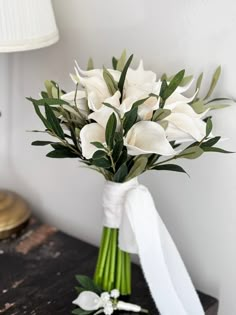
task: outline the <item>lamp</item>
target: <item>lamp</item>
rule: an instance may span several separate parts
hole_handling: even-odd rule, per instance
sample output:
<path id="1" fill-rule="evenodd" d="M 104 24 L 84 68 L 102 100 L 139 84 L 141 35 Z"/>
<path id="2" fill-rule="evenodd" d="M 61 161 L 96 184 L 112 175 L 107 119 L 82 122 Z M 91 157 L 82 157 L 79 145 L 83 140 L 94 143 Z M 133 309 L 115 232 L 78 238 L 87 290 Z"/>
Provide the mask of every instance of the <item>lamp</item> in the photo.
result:
<path id="1" fill-rule="evenodd" d="M 13 57 L 3 53 L 24 51 L 42 48 L 53 44 L 58 41 L 59 37 L 53 10 L 51 0 L 0 0 L 0 52 L 3 55 L 0 64 L 2 63 L 0 74 L 0 87 L 11 81 L 11 69 L 12 63 L 9 58 Z M 7 237 L 19 230 L 30 217 L 30 212 L 28 206 L 19 195 L 3 190 L 0 193 L 0 239 Z M 10 110 L 11 106 L 8 97 L 11 91 L 1 91 L 2 97 L 0 107 L 0 116 L 2 116 L 0 122 L 0 165 L 6 178 L 12 172 L 11 161 L 9 154 L 9 143 L 10 137 L 8 128 L 11 126 L 11 114 Z M 0 182 L 3 177 L 0 173 Z M 4 100 L 4 92 L 6 93 Z"/>
<path id="2" fill-rule="evenodd" d="M 0 0 L 0 52 L 12 52 L 36 49 L 48 46 L 58 41 L 59 37 L 57 28 L 52 7 L 51 0 Z"/>

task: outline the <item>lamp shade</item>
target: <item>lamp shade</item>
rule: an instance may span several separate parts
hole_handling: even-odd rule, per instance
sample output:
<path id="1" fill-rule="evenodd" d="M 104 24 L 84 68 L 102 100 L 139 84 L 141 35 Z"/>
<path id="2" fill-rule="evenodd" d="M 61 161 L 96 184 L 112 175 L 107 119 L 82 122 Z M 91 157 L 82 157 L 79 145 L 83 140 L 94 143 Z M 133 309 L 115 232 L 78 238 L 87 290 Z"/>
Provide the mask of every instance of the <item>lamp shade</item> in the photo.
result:
<path id="1" fill-rule="evenodd" d="M 0 52 L 12 52 L 36 49 L 48 46 L 58 41 L 59 37 L 53 10 L 51 0 L 0 0 Z"/>

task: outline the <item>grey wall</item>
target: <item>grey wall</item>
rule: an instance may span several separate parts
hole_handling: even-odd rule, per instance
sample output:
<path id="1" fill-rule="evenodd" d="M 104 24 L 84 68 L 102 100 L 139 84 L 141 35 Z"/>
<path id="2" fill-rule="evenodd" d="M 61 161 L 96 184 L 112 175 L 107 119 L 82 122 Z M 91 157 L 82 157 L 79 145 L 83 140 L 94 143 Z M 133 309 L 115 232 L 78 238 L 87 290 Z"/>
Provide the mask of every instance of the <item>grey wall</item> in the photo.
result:
<path id="1" fill-rule="evenodd" d="M 80 64 L 85 67 L 88 57 L 93 55 L 96 66 L 109 65 L 111 55 L 119 55 L 124 48 L 138 57 L 144 58 L 147 69 L 152 69 L 159 74 L 165 71 L 171 74 L 184 67 L 188 73 L 198 74 L 203 70 L 206 75 L 204 85 L 206 89 L 210 76 L 217 65 L 222 64 L 223 74 L 216 95 L 236 96 L 235 88 L 236 50 L 235 39 L 236 17 L 236 4 L 234 0 L 218 1 L 208 0 L 150 1 L 138 0 L 121 1 L 107 0 L 100 1 L 54 0 L 54 6 L 61 37 L 60 42 L 50 48 L 8 56 L 0 55 L 1 68 L 10 74 L 9 78 L 2 74 L 1 82 L 2 96 L 6 93 L 2 108 L 10 112 L 10 118 L 7 122 L 7 133 L 3 126 L 7 117 L 2 118 L 1 133 L 8 142 L 10 153 L 10 161 L 1 169 L 2 175 L 1 186 L 7 186 L 20 192 L 29 200 L 36 211 L 43 218 L 69 233 L 94 244 L 98 244 L 102 223 L 101 197 L 104 179 L 92 171 L 79 167 L 79 162 L 72 160 L 51 160 L 45 158 L 46 149 L 34 148 L 29 143 L 40 136 L 25 131 L 40 128 L 41 124 L 34 114 L 32 107 L 23 97 L 30 95 L 36 97 L 45 79 L 53 79 L 60 82 L 62 86 L 69 90 L 74 88 L 68 74 L 73 71 L 73 62 L 76 58 Z M 220 315 L 236 315 L 236 305 L 234 293 L 236 289 L 236 251 L 235 247 L 236 231 L 235 193 L 236 189 L 236 155 L 224 155 L 208 154 L 195 161 L 185 161 L 181 162 L 191 175 L 191 179 L 183 175 L 171 173 L 146 173 L 140 180 L 149 187 L 155 199 L 159 212 L 176 242 L 197 287 L 202 290 L 220 298 Z M 214 113 L 215 133 L 231 139 L 221 144 L 227 149 L 236 150 L 236 106 Z M 7 153 L 2 143 L 0 153 Z"/>

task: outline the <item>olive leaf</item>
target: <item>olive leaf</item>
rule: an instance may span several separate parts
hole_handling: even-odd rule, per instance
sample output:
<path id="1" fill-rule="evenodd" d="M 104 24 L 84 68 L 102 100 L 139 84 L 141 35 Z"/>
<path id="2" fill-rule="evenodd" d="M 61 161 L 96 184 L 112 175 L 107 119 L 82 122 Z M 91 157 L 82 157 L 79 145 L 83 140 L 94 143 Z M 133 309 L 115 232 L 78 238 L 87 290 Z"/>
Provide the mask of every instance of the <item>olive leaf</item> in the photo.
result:
<path id="1" fill-rule="evenodd" d="M 107 145 L 112 149 L 113 147 L 115 131 L 116 131 L 117 121 L 116 117 L 114 113 L 113 112 L 108 120 L 106 127 L 105 133 L 105 137 Z"/>
<path id="2" fill-rule="evenodd" d="M 190 83 L 193 78 L 193 76 L 191 75 L 184 77 L 180 83 L 179 86 L 183 87 Z"/>
<path id="3" fill-rule="evenodd" d="M 165 86 L 163 88 L 161 87 L 160 95 L 163 100 L 165 101 L 176 89 L 180 84 L 184 77 L 185 71 L 186 70 L 181 70 L 176 74 L 170 82 L 168 85 L 165 79 L 162 83 L 163 86 L 163 82 L 165 82 L 164 84 Z"/>
<path id="4" fill-rule="evenodd" d="M 196 91 L 195 100 L 197 100 L 197 97 L 199 93 L 202 82 L 203 77 L 203 73 L 201 73 L 198 78 L 196 84 L 195 93 Z"/>
<path id="5" fill-rule="evenodd" d="M 211 118 L 209 118 L 207 119 L 206 128 L 206 137 L 208 137 L 212 130 L 213 126 Z"/>
<path id="6" fill-rule="evenodd" d="M 93 70 L 94 68 L 93 58 L 92 60 L 91 56 L 88 61 L 87 67 L 87 71 Z"/>
<path id="7" fill-rule="evenodd" d="M 123 92 L 125 81 L 126 75 L 129 67 L 132 61 L 133 57 L 133 55 L 131 55 L 127 61 L 124 67 L 119 80 L 118 87 L 119 90 L 121 94 L 121 101 L 123 97 Z"/>
<path id="8" fill-rule="evenodd" d="M 124 135 L 126 135 L 129 130 L 135 123 L 137 119 L 138 115 L 138 107 L 135 107 L 133 108 L 129 111 L 125 113 L 124 118 L 123 127 L 124 131 Z"/>
<path id="9" fill-rule="evenodd" d="M 171 110 L 160 108 L 156 110 L 153 115 L 152 120 L 155 121 L 162 120 L 171 114 Z"/>
<path id="10" fill-rule="evenodd" d="M 157 165 L 151 168 L 151 170 L 157 170 L 172 171 L 184 173 L 188 175 L 189 176 L 187 172 L 180 166 L 175 164 L 167 164 L 163 165 Z"/>
<path id="11" fill-rule="evenodd" d="M 124 50 L 121 55 L 117 62 L 116 66 L 116 70 L 120 71 L 121 72 L 123 71 L 126 61 L 126 50 Z"/>
<path id="12" fill-rule="evenodd" d="M 215 88 L 219 79 L 221 72 L 221 66 L 218 66 L 214 73 L 214 75 L 213 75 L 209 90 L 207 94 L 204 99 L 208 99 L 211 95 Z"/>
<path id="13" fill-rule="evenodd" d="M 104 67 L 103 70 L 103 77 L 107 86 L 108 89 L 112 96 L 113 95 L 114 95 L 118 89 L 117 84 L 114 79 L 111 73 Z"/>
<path id="14" fill-rule="evenodd" d="M 117 182 L 124 182 L 125 179 L 128 173 L 128 168 L 126 164 L 127 163 L 123 163 L 119 168 L 115 174 L 114 177 L 114 181 Z"/>
<path id="15" fill-rule="evenodd" d="M 204 152 L 203 149 L 198 146 L 192 146 L 194 147 L 190 147 L 186 149 L 176 156 L 175 158 L 182 158 L 191 159 L 195 159 L 201 156 L 203 153 Z"/>
<path id="16" fill-rule="evenodd" d="M 139 156 L 135 161 L 132 167 L 129 172 L 128 177 L 127 175 L 127 180 L 129 180 L 133 178 L 138 176 L 144 172 L 146 168 L 148 162 L 148 158 L 144 156 Z"/>
<path id="17" fill-rule="evenodd" d="M 45 110 L 46 118 L 50 126 L 50 128 L 59 138 L 63 139 L 65 138 L 63 129 L 62 128 L 59 122 L 57 117 L 55 115 L 53 111 L 49 105 L 45 104 Z"/>

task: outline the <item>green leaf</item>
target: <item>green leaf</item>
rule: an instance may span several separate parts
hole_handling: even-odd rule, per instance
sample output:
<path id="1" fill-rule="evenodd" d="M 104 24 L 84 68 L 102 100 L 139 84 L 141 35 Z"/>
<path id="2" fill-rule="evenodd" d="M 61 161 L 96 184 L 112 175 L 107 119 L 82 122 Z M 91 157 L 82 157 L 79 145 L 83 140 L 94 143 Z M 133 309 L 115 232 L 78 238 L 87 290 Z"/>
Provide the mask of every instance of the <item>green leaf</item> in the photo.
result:
<path id="1" fill-rule="evenodd" d="M 128 156 L 126 147 L 123 147 L 123 149 L 119 158 L 116 163 L 116 170 L 118 170 L 123 163 L 127 162 L 127 160 Z"/>
<path id="2" fill-rule="evenodd" d="M 124 182 L 125 179 L 128 173 L 128 169 L 126 163 L 123 163 L 119 168 L 117 172 L 116 172 L 114 176 L 114 181 L 116 182 L 120 182 L 118 183 Z"/>
<path id="3" fill-rule="evenodd" d="M 98 167 L 107 169 L 111 167 L 111 163 L 110 160 L 109 160 L 106 158 L 102 158 L 93 160 L 92 161 L 91 163 L 96 166 Z"/>
<path id="4" fill-rule="evenodd" d="M 199 114 L 203 113 L 206 109 L 204 106 L 204 102 L 201 100 L 199 100 L 191 104 L 191 106 L 196 113 Z"/>
<path id="5" fill-rule="evenodd" d="M 112 149 L 113 148 L 114 138 L 115 133 L 117 125 L 117 121 L 116 117 L 114 113 L 112 113 L 107 123 L 105 133 L 105 137 L 107 145 Z"/>
<path id="6" fill-rule="evenodd" d="M 179 85 L 179 86 L 183 87 L 190 83 L 193 78 L 193 76 L 192 75 L 184 77 Z"/>
<path id="7" fill-rule="evenodd" d="M 121 101 L 123 97 L 123 92 L 125 81 L 126 75 L 129 67 L 132 61 L 133 57 L 133 55 L 131 55 L 127 61 L 121 74 L 118 85 L 118 88 L 121 94 Z"/>
<path id="8" fill-rule="evenodd" d="M 120 71 L 121 72 L 123 71 L 126 61 L 126 50 L 124 50 L 121 55 L 121 56 L 118 60 L 116 66 L 116 70 Z"/>
<path id="9" fill-rule="evenodd" d="M 162 99 L 164 100 L 164 96 L 163 96 L 165 92 L 168 87 L 168 85 L 166 80 L 165 78 L 162 82 L 160 90 L 160 93 L 159 93 Z"/>
<path id="10" fill-rule="evenodd" d="M 44 91 L 41 91 L 41 94 L 42 98 L 48 98 L 48 93 Z"/>
<path id="11" fill-rule="evenodd" d="M 155 121 L 162 120 L 171 114 L 171 110 L 159 108 L 159 109 L 156 110 L 153 115 L 152 120 Z"/>
<path id="12" fill-rule="evenodd" d="M 224 153 L 228 153 L 226 154 L 230 153 L 234 153 L 236 152 L 229 151 L 216 147 L 208 147 L 202 146 L 202 148 L 204 151 L 205 152 L 211 152 Z"/>
<path id="13" fill-rule="evenodd" d="M 114 95 L 118 89 L 117 83 L 115 81 L 111 73 L 104 67 L 103 70 L 103 77 L 106 83 L 108 89 L 111 95 Z"/>
<path id="14" fill-rule="evenodd" d="M 95 311 L 86 311 L 80 308 L 77 308 L 73 310 L 72 313 L 72 314 L 77 315 L 88 315 L 93 313 Z"/>
<path id="15" fill-rule="evenodd" d="M 54 150 L 48 153 L 46 156 L 50 158 L 78 158 L 78 155 L 73 152 L 69 149 L 67 148 L 63 148 L 65 149 Z"/>
<path id="16" fill-rule="evenodd" d="M 37 100 L 30 97 L 25 98 L 30 101 L 34 104 L 38 106 L 47 104 L 48 105 L 62 105 L 67 104 L 65 105 L 70 105 L 69 103 L 61 99 L 55 98 L 44 98 Z"/>
<path id="17" fill-rule="evenodd" d="M 76 279 L 83 288 L 89 291 L 92 291 L 97 293 L 101 293 L 101 289 L 97 286 L 91 278 L 85 275 L 76 275 L 75 277 Z"/>
<path id="18" fill-rule="evenodd" d="M 49 97 L 52 98 L 52 89 L 54 86 L 54 85 L 50 80 L 46 80 L 44 83 L 46 89 Z"/>
<path id="19" fill-rule="evenodd" d="M 132 108 L 133 108 L 137 107 L 141 105 L 151 97 L 155 97 L 152 95 L 149 96 L 143 99 L 141 99 L 133 103 Z"/>
<path id="20" fill-rule="evenodd" d="M 115 163 L 119 158 L 123 148 L 123 138 L 121 134 L 117 133 L 115 135 L 115 144 L 113 148 L 112 155 L 112 157 Z"/>
<path id="21" fill-rule="evenodd" d="M 192 146 L 194 147 L 190 147 L 181 152 L 180 154 L 175 157 L 178 158 L 182 158 L 191 159 L 195 159 L 199 157 L 203 154 L 204 151 L 198 146 Z"/>
<path id="22" fill-rule="evenodd" d="M 186 70 L 181 70 L 176 74 L 170 82 L 169 84 L 162 93 L 162 95 L 160 92 L 160 95 L 164 101 L 173 93 L 180 84 L 184 77 L 185 71 Z"/>
<path id="23" fill-rule="evenodd" d="M 156 170 L 173 171 L 177 172 L 186 173 L 188 176 L 188 174 L 181 166 L 173 164 L 168 164 L 164 165 L 157 165 L 151 168 L 151 170 Z"/>
<path id="24" fill-rule="evenodd" d="M 137 119 L 138 115 L 138 107 L 135 107 L 130 110 L 131 111 L 126 112 L 124 116 L 124 120 L 123 124 L 124 134 L 126 135 L 129 130 L 135 123 Z"/>
<path id="25" fill-rule="evenodd" d="M 215 88 L 219 79 L 221 72 L 221 66 L 218 66 L 214 73 L 210 86 L 209 90 L 207 94 L 204 99 L 208 99 L 211 95 Z"/>
<path id="26" fill-rule="evenodd" d="M 30 144 L 33 146 L 44 146 L 49 145 L 55 142 L 47 141 L 35 141 Z"/>
<path id="27" fill-rule="evenodd" d="M 168 126 L 168 121 L 162 120 L 157 122 L 159 123 L 157 124 L 161 125 L 164 130 L 166 130 Z"/>
<path id="28" fill-rule="evenodd" d="M 113 69 L 116 70 L 117 68 L 117 66 L 118 60 L 114 57 L 113 56 L 112 61 Z"/>
<path id="29" fill-rule="evenodd" d="M 205 106 L 205 109 L 216 110 L 225 108 L 231 106 L 230 104 L 223 104 L 211 103 Z"/>
<path id="30" fill-rule="evenodd" d="M 92 159 L 95 160 L 102 158 L 106 156 L 106 152 L 102 150 L 98 150 L 93 154 Z"/>
<path id="31" fill-rule="evenodd" d="M 87 71 L 93 70 L 94 69 L 94 65 L 93 60 L 92 58 L 89 58 L 87 66 Z"/>
<path id="32" fill-rule="evenodd" d="M 91 144 L 92 144 L 96 147 L 100 149 L 104 149 L 105 148 L 103 144 L 99 142 L 94 141 L 96 142 L 91 142 Z"/>
<path id="33" fill-rule="evenodd" d="M 50 129 L 50 125 L 46 118 L 44 117 L 39 108 L 38 105 L 36 105 L 33 101 L 33 105 L 36 113 L 43 123 L 46 128 L 46 129 Z"/>
<path id="34" fill-rule="evenodd" d="M 203 148 L 206 147 L 211 147 L 217 143 L 220 139 L 222 137 L 218 136 L 213 138 L 212 138 L 206 141 L 201 144 L 201 148 L 204 150 Z"/>
<path id="35" fill-rule="evenodd" d="M 148 161 L 148 158 L 144 156 L 139 156 L 135 161 L 128 175 L 127 180 L 129 180 L 140 175 L 141 174 L 145 171 Z"/>
<path id="36" fill-rule="evenodd" d="M 50 128 L 59 138 L 63 139 L 65 138 L 63 129 L 62 128 L 58 120 L 50 106 L 46 104 L 45 107 L 45 111 L 47 120 L 50 126 Z"/>
<path id="37" fill-rule="evenodd" d="M 198 78 L 196 84 L 195 92 L 196 92 L 195 98 L 196 100 L 199 93 L 202 82 L 203 77 L 203 73 L 201 73 Z"/>
<path id="38" fill-rule="evenodd" d="M 212 130 L 213 126 L 211 118 L 208 118 L 206 125 L 206 137 L 208 137 Z"/>

